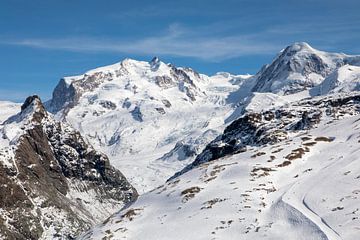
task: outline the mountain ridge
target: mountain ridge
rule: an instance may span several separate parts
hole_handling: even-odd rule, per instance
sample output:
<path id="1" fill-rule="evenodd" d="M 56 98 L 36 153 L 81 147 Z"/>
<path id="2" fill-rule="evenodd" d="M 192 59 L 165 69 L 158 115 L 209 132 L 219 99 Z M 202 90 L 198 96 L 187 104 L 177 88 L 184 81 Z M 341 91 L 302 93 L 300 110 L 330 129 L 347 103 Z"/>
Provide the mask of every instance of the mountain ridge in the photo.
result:
<path id="1" fill-rule="evenodd" d="M 96 151 L 81 137 L 80 133 L 75 131 L 70 127 L 55 121 L 45 110 L 39 97 L 35 95 L 27 98 L 21 108 L 21 112 L 9 118 L 0 127 L 1 142 L 0 155 L 1 159 L 0 163 L 1 187 L 1 208 L 2 212 L 0 228 L 0 237 L 8 239 L 61 239 L 65 237 L 71 239 L 97 222 L 102 220 L 109 214 L 126 204 L 136 199 L 137 193 L 119 171 L 110 166 L 106 156 Z"/>

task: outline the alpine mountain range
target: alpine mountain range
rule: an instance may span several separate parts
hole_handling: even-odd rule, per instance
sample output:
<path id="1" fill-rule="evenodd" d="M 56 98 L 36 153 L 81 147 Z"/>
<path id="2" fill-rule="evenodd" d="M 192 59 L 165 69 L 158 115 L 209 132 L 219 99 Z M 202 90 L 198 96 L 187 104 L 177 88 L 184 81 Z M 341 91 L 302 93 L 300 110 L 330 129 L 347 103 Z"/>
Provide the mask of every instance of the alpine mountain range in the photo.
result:
<path id="1" fill-rule="evenodd" d="M 23 103 L 0 102 L 0 239 L 18 240 L 27 239 L 145 239 L 149 240 L 212 239 L 358 239 L 360 233 L 360 56 L 326 52 L 314 49 L 306 43 L 300 42 L 286 47 L 254 75 L 235 75 L 222 71 L 210 77 L 188 67 L 179 67 L 155 57 L 149 62 L 129 59 L 110 65 L 91 70 L 81 75 L 62 78 L 54 90 L 50 100 L 43 102 L 38 95 L 29 96 Z"/>

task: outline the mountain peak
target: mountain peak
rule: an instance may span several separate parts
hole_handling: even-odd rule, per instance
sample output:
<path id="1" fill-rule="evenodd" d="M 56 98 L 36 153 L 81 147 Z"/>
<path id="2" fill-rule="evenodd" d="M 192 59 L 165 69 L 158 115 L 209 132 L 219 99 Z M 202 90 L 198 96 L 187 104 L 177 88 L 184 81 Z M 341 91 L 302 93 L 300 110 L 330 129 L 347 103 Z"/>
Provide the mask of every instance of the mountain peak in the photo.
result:
<path id="1" fill-rule="evenodd" d="M 292 52 L 292 53 L 296 52 L 294 53 L 305 51 L 314 51 L 315 49 L 311 47 L 308 43 L 304 42 L 296 42 L 292 44 L 285 48 L 285 51 L 289 53 Z"/>
<path id="2" fill-rule="evenodd" d="M 152 70 L 157 70 L 159 67 L 161 62 L 159 58 L 155 56 L 156 57 L 153 57 L 151 61 L 149 63 Z"/>
<path id="3" fill-rule="evenodd" d="M 26 116 L 32 116 L 33 120 L 40 122 L 47 114 L 43 104 L 39 96 L 37 95 L 33 95 L 28 97 L 27 97 L 21 108 L 20 117 L 21 115 L 23 119 Z"/>
<path id="4" fill-rule="evenodd" d="M 155 58 L 154 56 L 150 62 L 150 64 L 155 63 L 161 62 L 160 61 L 160 60 L 156 55 Z"/>
<path id="5" fill-rule="evenodd" d="M 344 64 L 347 60 L 347 56 L 343 54 L 330 53 L 314 49 L 308 44 L 304 42 L 296 42 L 280 52 L 270 65 L 266 65 L 257 75 L 257 80 L 252 90 L 254 92 L 269 92 L 286 95 L 305 90 L 313 87 L 321 83 L 321 81 L 339 66 Z"/>
<path id="6" fill-rule="evenodd" d="M 21 107 L 21 111 L 23 111 L 28 108 L 31 104 L 35 103 L 36 104 L 40 104 L 42 105 L 40 98 L 38 95 L 34 95 L 27 97 L 25 101 Z"/>

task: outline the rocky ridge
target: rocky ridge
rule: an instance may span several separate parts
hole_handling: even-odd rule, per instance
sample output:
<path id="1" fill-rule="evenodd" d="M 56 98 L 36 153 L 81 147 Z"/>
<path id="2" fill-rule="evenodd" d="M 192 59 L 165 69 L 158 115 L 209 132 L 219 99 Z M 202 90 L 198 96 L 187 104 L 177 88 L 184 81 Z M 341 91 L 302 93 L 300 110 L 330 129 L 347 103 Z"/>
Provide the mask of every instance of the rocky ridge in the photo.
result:
<path id="1" fill-rule="evenodd" d="M 78 234 L 122 207 L 126 204 L 135 200 L 137 196 L 136 190 L 130 185 L 120 171 L 113 168 L 105 155 L 96 151 L 81 137 L 80 133 L 74 130 L 68 125 L 57 122 L 45 110 L 38 96 L 30 96 L 24 103 L 19 114 L 11 117 L 0 126 L 1 142 L 0 158 L 1 200 L 0 234 L 1 238 L 12 239 L 73 239 Z"/>

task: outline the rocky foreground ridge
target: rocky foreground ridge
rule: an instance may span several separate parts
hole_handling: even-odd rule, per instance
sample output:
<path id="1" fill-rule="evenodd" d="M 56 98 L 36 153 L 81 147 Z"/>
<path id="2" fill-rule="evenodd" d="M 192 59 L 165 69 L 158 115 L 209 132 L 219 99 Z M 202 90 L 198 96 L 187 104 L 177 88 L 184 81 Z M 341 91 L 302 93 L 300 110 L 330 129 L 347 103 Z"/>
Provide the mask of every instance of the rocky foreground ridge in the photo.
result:
<path id="1" fill-rule="evenodd" d="M 5 121 L 0 127 L 1 146 L 0 153 L 0 207 L 1 211 L 0 222 L 0 238 L 5 239 L 72 239 L 95 223 L 105 219 L 109 215 L 118 210 L 126 204 L 135 200 L 137 196 L 136 190 L 130 185 L 120 171 L 112 167 L 105 155 L 93 149 L 82 136 L 68 125 L 55 121 L 50 114 L 46 112 L 38 96 L 30 96 L 21 107 L 21 112 Z"/>

